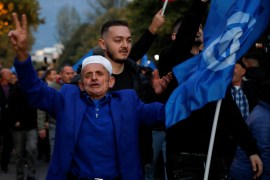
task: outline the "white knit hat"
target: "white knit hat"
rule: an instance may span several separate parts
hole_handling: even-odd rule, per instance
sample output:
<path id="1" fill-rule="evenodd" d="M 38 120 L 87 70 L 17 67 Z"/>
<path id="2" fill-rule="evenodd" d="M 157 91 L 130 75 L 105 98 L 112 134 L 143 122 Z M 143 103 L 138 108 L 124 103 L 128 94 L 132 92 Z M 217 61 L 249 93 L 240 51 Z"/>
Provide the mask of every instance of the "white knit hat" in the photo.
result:
<path id="1" fill-rule="evenodd" d="M 102 56 L 98 55 L 92 55 L 94 56 L 90 56 L 84 59 L 82 63 L 82 71 L 84 67 L 88 64 L 96 63 L 101 64 L 107 69 L 110 75 L 112 74 L 112 66 L 109 60 Z"/>

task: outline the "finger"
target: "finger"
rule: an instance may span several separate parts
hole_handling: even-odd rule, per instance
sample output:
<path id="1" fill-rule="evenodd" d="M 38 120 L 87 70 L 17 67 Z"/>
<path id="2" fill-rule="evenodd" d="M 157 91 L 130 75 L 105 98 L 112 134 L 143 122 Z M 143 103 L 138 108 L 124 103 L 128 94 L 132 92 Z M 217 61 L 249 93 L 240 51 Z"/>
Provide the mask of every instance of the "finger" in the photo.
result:
<path id="1" fill-rule="evenodd" d="M 166 89 L 168 85 L 168 84 L 164 79 L 163 82 L 160 84 L 162 89 Z"/>
<path id="2" fill-rule="evenodd" d="M 10 37 L 10 41 L 12 45 L 16 45 L 16 41 L 14 37 Z"/>
<path id="3" fill-rule="evenodd" d="M 165 76 L 168 81 L 170 82 L 171 81 L 173 77 L 171 72 L 169 73 Z"/>
<path id="4" fill-rule="evenodd" d="M 165 76 L 164 75 L 163 80 L 164 80 L 167 85 L 170 81 L 169 77 Z"/>
<path id="5" fill-rule="evenodd" d="M 15 25 L 15 29 L 17 30 L 21 29 L 20 23 L 18 19 L 18 17 L 16 13 L 12 13 L 13 21 Z"/>
<path id="6" fill-rule="evenodd" d="M 160 91 L 166 88 L 166 85 L 164 81 L 161 81 L 158 83 L 157 90 Z"/>
<path id="7" fill-rule="evenodd" d="M 259 172 L 255 172 L 255 176 L 254 174 L 253 179 L 258 179 L 259 175 L 260 177 Z"/>
<path id="8" fill-rule="evenodd" d="M 254 171 L 254 177 L 252 178 L 256 179 L 260 177 L 263 171 L 263 168 L 261 164 L 259 163 L 258 163 L 254 166 L 256 167 L 256 171 Z"/>
<path id="9" fill-rule="evenodd" d="M 252 169 L 254 172 L 257 172 L 257 168 L 256 163 L 257 162 L 251 161 Z"/>
<path id="10" fill-rule="evenodd" d="M 258 170 L 257 177 L 260 177 L 262 175 L 263 171 L 263 166 L 260 162 L 258 165 Z"/>
<path id="11" fill-rule="evenodd" d="M 11 37 L 12 35 L 13 30 L 12 30 L 8 33 L 8 37 Z"/>
<path id="12" fill-rule="evenodd" d="M 172 75 L 173 74 L 169 73 L 165 76 L 166 78 L 167 79 L 170 81 L 172 80 Z"/>
<path id="13" fill-rule="evenodd" d="M 153 79 L 159 79 L 159 73 L 157 69 L 153 71 Z"/>
<path id="14" fill-rule="evenodd" d="M 162 14 L 162 9 L 164 8 L 162 8 L 156 13 L 160 15 Z"/>
<path id="15" fill-rule="evenodd" d="M 166 88 L 168 84 L 168 83 L 167 79 L 163 77 L 160 82 L 159 84 L 160 84 L 162 88 Z"/>
<path id="16" fill-rule="evenodd" d="M 22 17 L 22 29 L 25 31 L 27 31 L 27 19 L 25 14 L 23 14 Z"/>

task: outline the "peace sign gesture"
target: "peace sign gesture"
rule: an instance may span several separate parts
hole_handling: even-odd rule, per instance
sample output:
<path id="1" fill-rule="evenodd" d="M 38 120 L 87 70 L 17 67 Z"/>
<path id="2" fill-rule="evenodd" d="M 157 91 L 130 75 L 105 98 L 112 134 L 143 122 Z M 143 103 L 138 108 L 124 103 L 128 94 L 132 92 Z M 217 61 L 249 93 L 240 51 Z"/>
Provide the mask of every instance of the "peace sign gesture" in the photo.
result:
<path id="1" fill-rule="evenodd" d="M 14 49 L 16 53 L 16 55 L 19 61 L 23 61 L 27 59 L 28 55 L 28 48 L 27 29 L 27 22 L 26 15 L 24 15 L 23 13 L 21 23 L 18 19 L 18 17 L 16 13 L 12 13 L 13 21 L 15 25 L 15 30 L 11 30 L 8 35 L 10 39 L 11 44 L 12 44 Z"/>

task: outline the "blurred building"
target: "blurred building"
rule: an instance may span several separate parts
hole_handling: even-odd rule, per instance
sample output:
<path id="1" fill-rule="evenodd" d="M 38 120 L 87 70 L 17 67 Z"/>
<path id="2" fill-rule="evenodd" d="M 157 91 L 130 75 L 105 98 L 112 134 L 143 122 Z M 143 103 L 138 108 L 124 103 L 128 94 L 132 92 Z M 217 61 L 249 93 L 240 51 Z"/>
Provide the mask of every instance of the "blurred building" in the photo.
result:
<path id="1" fill-rule="evenodd" d="M 47 63 L 51 63 L 54 61 L 52 60 L 57 60 L 60 56 L 62 53 L 64 49 L 64 46 L 61 44 L 56 44 L 52 47 L 46 47 L 42 49 L 34 51 L 31 55 L 32 55 L 32 60 L 38 62 L 44 62 L 45 58 L 47 62 Z"/>

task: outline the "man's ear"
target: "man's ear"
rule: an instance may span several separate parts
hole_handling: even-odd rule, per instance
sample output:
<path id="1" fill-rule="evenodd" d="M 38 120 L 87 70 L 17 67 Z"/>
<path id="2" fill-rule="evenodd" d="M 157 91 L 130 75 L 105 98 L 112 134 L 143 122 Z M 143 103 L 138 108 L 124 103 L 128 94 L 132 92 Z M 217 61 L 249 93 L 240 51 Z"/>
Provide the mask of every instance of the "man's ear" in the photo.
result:
<path id="1" fill-rule="evenodd" d="M 98 43 L 102 50 L 105 50 L 106 49 L 104 40 L 100 38 L 98 41 Z"/>
<path id="2" fill-rule="evenodd" d="M 115 78 L 112 76 L 110 76 L 109 83 L 109 88 L 112 88 L 114 86 L 115 82 Z"/>

